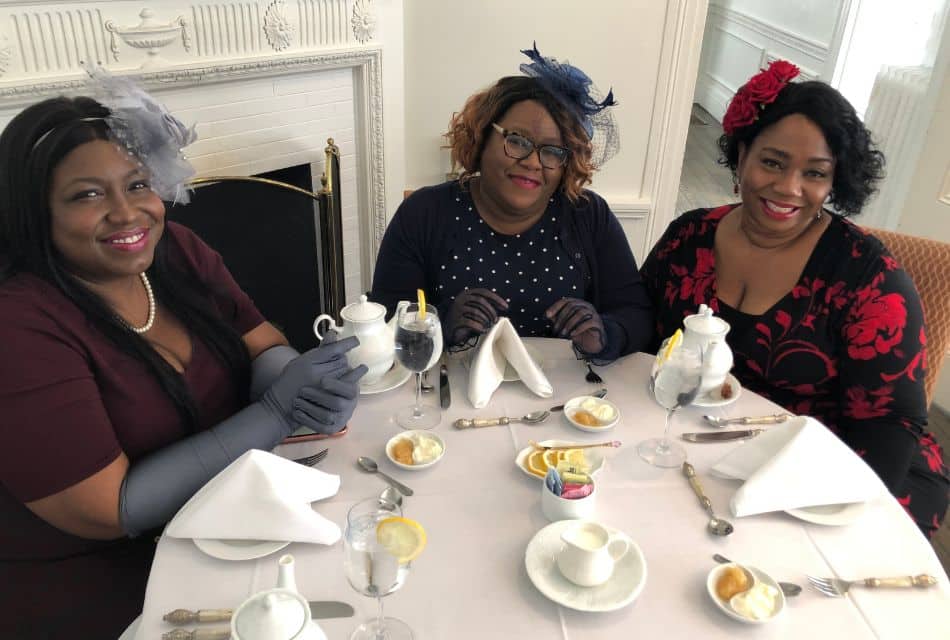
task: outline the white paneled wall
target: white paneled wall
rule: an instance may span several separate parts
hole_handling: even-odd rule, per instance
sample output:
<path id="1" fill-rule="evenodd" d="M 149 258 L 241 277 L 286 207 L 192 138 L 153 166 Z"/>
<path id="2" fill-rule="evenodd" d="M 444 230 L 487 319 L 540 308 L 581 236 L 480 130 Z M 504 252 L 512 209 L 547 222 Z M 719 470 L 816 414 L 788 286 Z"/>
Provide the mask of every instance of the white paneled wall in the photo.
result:
<path id="1" fill-rule="evenodd" d="M 801 68 L 801 79 L 816 79 L 828 63 L 830 44 L 842 0 L 822 0 L 822 2 L 810 2 L 805 6 L 795 5 L 795 20 L 790 20 L 786 10 L 776 3 L 724 2 L 710 3 L 708 11 L 698 78 L 696 85 L 695 100 L 720 121 L 733 94 L 750 77 L 774 59 L 787 59 Z"/>

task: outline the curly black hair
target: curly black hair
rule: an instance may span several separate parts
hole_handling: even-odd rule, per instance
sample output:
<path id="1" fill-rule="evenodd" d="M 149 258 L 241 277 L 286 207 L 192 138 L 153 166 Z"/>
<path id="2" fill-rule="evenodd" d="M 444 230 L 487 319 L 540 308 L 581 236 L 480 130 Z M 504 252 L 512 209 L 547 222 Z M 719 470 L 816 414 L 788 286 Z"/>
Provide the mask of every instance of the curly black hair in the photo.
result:
<path id="1" fill-rule="evenodd" d="M 760 132 L 789 115 L 800 114 L 812 121 L 822 132 L 835 160 L 834 175 L 830 203 L 841 216 L 857 215 L 876 189 L 876 185 L 884 176 L 885 156 L 875 147 L 870 134 L 850 103 L 834 88 L 818 80 L 788 84 L 779 92 L 774 102 L 760 109 L 758 119 L 748 125 L 735 129 L 731 135 L 722 135 L 717 142 L 721 155 L 718 162 L 730 168 L 734 175 L 737 169 L 740 143 L 749 147 Z"/>

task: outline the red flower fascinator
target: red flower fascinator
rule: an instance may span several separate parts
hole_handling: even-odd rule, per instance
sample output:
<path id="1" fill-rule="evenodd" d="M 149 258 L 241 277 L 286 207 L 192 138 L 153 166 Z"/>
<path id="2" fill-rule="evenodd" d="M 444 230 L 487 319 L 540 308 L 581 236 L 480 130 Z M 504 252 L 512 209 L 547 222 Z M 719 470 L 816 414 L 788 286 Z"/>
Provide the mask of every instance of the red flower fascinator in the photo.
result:
<path id="1" fill-rule="evenodd" d="M 740 88 L 732 99 L 724 116 L 722 124 L 725 134 L 732 135 L 736 129 L 753 123 L 758 117 L 760 109 L 773 102 L 779 93 L 788 83 L 792 79 L 799 74 L 799 68 L 793 64 L 784 60 L 775 60 L 764 70 L 753 76 Z"/>

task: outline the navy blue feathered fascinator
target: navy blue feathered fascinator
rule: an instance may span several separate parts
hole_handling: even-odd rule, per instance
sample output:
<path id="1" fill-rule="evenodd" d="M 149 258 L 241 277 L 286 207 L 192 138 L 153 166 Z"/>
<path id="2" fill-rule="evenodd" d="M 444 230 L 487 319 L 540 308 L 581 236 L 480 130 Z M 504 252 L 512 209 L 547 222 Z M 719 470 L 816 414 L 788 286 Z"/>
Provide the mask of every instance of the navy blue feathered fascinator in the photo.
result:
<path id="1" fill-rule="evenodd" d="M 597 167 L 601 166 L 619 151 L 619 137 L 615 121 L 607 108 L 617 104 L 610 89 L 604 98 L 587 74 L 566 62 L 559 62 L 553 58 L 542 56 L 534 42 L 532 49 L 520 51 L 532 60 L 531 64 L 525 63 L 520 65 L 520 69 L 525 75 L 537 79 L 542 86 L 571 111 L 585 130 L 593 147 L 592 163 Z"/>

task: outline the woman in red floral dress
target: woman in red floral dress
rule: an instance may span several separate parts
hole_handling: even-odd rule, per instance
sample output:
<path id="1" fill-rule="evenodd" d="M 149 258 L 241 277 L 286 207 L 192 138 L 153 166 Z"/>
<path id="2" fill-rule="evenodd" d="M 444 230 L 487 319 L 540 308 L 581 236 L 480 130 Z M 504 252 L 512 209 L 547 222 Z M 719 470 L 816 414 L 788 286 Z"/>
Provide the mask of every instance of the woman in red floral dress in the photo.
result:
<path id="1" fill-rule="evenodd" d="M 923 383 L 926 360 L 926 339 L 920 302 L 914 284 L 879 240 L 845 218 L 859 212 L 883 173 L 883 158 L 850 104 L 836 90 L 821 82 L 788 83 L 799 72 L 795 66 L 780 60 L 754 77 L 736 93 L 723 119 L 722 162 L 732 170 L 741 203 L 686 212 L 670 225 L 640 270 L 655 307 L 658 338 L 671 334 L 704 302 L 731 325 L 728 341 L 735 354 L 734 373 L 743 385 L 796 413 L 814 416 L 848 443 L 877 473 L 928 537 L 938 528 L 946 512 L 950 482 L 940 446 L 926 429 L 927 411 Z"/>

